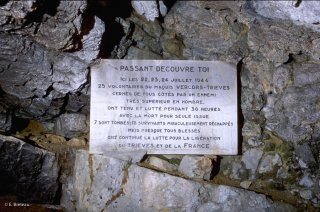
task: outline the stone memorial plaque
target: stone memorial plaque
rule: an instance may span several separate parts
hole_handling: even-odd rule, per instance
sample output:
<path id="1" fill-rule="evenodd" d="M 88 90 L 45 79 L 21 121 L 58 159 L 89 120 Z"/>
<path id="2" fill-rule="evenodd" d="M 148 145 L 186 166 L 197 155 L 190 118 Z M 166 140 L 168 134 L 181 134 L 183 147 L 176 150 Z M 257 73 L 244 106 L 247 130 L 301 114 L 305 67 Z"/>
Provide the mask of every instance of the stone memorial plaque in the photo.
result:
<path id="1" fill-rule="evenodd" d="M 237 154 L 238 135 L 237 116 L 237 72 L 235 67 L 223 62 L 213 61 L 151 60 L 102 60 L 99 64 L 92 67 L 91 76 L 90 142 L 90 153 L 99 154 L 112 151 L 129 151 L 144 150 L 151 154 L 203 154 L 232 155 Z"/>

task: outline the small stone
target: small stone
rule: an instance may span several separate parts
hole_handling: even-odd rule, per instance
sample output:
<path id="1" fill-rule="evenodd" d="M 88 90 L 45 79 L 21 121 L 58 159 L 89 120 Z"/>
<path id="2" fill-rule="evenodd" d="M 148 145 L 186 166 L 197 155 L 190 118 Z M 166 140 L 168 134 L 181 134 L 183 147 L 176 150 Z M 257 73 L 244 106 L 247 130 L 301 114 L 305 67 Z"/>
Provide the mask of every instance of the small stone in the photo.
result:
<path id="1" fill-rule="evenodd" d="M 260 173 L 258 174 L 268 173 L 273 171 L 276 165 L 277 166 L 279 167 L 282 166 L 282 162 L 281 158 L 279 154 L 266 154 L 268 155 L 264 156 L 259 166 L 258 172 Z"/>
<path id="2" fill-rule="evenodd" d="M 300 191 L 300 193 L 299 193 L 302 198 L 308 200 L 312 199 L 313 195 L 312 191 L 310 190 L 302 190 L 304 191 Z"/>
<path id="3" fill-rule="evenodd" d="M 262 145 L 264 143 L 262 142 L 255 137 L 252 137 L 248 139 L 248 144 L 252 147 L 257 147 Z"/>
<path id="4" fill-rule="evenodd" d="M 247 181 L 242 181 L 240 184 L 241 187 L 245 189 L 248 189 L 252 183 L 252 181 L 249 181 L 245 180 Z"/>
<path id="5" fill-rule="evenodd" d="M 261 129 L 260 125 L 254 122 L 250 121 L 246 121 L 244 124 L 242 131 L 242 135 L 245 136 L 256 136 L 261 134 Z"/>
<path id="6" fill-rule="evenodd" d="M 242 164 L 240 163 L 242 162 L 234 162 L 233 164 L 232 162 L 231 169 L 230 178 L 234 179 L 239 180 L 246 178 L 248 170 L 244 168 Z"/>
<path id="7" fill-rule="evenodd" d="M 190 178 L 209 179 L 213 168 L 212 160 L 210 158 L 203 156 L 193 156 L 187 155 L 183 157 L 178 169 L 181 173 Z"/>
<path id="8" fill-rule="evenodd" d="M 314 183 L 312 179 L 309 175 L 304 175 L 299 182 L 299 185 L 302 186 L 309 188 L 313 187 Z"/>
<path id="9" fill-rule="evenodd" d="M 70 139 L 67 143 L 67 145 L 74 147 L 76 147 L 85 146 L 86 144 L 86 140 L 83 138 L 74 138 Z"/>
<path id="10" fill-rule="evenodd" d="M 298 158 L 299 166 L 300 164 L 301 168 L 308 168 L 308 165 L 311 164 L 315 164 L 316 162 L 315 158 L 314 157 L 310 146 L 309 145 L 304 143 L 305 144 L 297 145 L 295 147 L 295 151 L 296 155 Z"/>
<path id="11" fill-rule="evenodd" d="M 158 157 L 150 156 L 146 161 L 146 163 L 156 168 L 166 172 L 170 172 L 177 171 L 178 169 L 178 165 L 169 163 L 169 162 L 159 158 Z"/>
<path id="12" fill-rule="evenodd" d="M 280 178 L 287 179 L 289 176 L 288 172 L 283 169 L 283 167 L 280 167 L 277 172 L 277 178 Z"/>
<path id="13" fill-rule="evenodd" d="M 254 174 L 256 172 L 258 165 L 263 153 L 260 149 L 250 149 L 243 153 L 242 160 L 245 165 L 246 168 L 250 170 Z"/>
<path id="14" fill-rule="evenodd" d="M 299 159 L 298 158 L 298 162 L 300 166 L 300 167 L 305 169 L 309 167 L 307 165 L 303 160 Z"/>
<path id="15" fill-rule="evenodd" d="M 167 14 L 168 10 L 166 6 L 163 1 L 164 0 L 159 0 L 159 9 L 160 13 L 162 16 L 163 17 Z"/>
<path id="16" fill-rule="evenodd" d="M 65 144 L 66 140 L 64 137 L 56 135 L 50 134 L 46 134 L 42 140 L 47 143 L 60 144 Z"/>

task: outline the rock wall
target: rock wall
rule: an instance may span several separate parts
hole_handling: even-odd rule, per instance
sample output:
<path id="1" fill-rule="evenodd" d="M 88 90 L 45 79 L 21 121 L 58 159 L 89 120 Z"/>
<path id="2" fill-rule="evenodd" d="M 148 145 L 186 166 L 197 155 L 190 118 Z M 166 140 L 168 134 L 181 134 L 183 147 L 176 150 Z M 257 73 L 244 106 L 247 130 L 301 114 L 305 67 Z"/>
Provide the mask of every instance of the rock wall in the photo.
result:
<path id="1" fill-rule="evenodd" d="M 62 193 L 58 188 L 55 195 L 61 196 L 61 203 L 67 210 L 94 211 L 126 211 L 130 209 L 138 211 L 169 210 L 178 211 L 183 210 L 192 211 L 231 210 L 241 207 L 243 211 L 258 209 L 265 210 L 290 210 L 296 209 L 315 210 L 320 207 L 319 176 L 320 140 L 320 21 L 319 14 L 320 3 L 316 1 L 219 1 L 150 1 L 147 5 L 142 1 L 132 3 L 128 1 L 49 1 L 45 0 L 17 1 L 0 2 L 0 128 L 2 134 L 12 135 L 55 153 L 59 159 Z M 88 145 L 89 88 L 90 66 L 100 58 L 214 60 L 225 61 L 237 65 L 239 77 L 239 96 L 241 103 L 239 112 L 240 152 L 239 156 L 171 156 L 163 155 L 142 157 L 143 154 L 128 155 L 88 156 L 87 152 L 75 149 L 86 149 Z M 1 163 L 0 170 L 10 169 Z M 153 13 L 145 12 L 151 6 Z M 25 201 L 39 202 L 37 198 Z M 47 199 L 49 203 L 52 199 L 50 194 Z M 0 146 L 0 154 L 5 150 Z"/>

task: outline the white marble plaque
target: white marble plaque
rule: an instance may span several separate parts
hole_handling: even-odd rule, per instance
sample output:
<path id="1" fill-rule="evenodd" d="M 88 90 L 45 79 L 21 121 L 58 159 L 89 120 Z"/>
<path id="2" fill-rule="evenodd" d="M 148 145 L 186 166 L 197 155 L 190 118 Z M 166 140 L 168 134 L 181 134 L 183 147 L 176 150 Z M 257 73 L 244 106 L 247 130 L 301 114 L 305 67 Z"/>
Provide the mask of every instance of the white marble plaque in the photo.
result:
<path id="1" fill-rule="evenodd" d="M 203 154 L 232 155 L 237 154 L 238 135 L 237 112 L 237 72 L 235 67 L 223 62 L 213 61 L 152 60 L 102 60 L 99 64 L 92 67 L 91 72 L 91 98 L 90 121 L 90 153 L 99 154 L 112 151 L 129 151 L 144 150 L 151 154 Z"/>

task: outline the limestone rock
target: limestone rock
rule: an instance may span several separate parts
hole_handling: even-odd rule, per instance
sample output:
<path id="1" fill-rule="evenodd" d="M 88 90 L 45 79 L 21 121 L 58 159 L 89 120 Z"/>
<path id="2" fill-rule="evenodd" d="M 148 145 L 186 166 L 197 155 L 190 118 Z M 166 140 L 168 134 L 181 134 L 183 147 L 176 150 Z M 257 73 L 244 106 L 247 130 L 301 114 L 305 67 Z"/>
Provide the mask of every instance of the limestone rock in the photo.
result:
<path id="1" fill-rule="evenodd" d="M 180 172 L 186 176 L 191 178 L 210 179 L 211 175 L 210 177 L 213 168 L 213 164 L 211 159 L 207 157 L 203 156 L 195 156 L 187 155 L 183 157 L 181 161 L 178 169 L 179 171 Z"/>
<path id="2" fill-rule="evenodd" d="M 282 162 L 281 157 L 279 154 L 267 154 L 262 158 L 260 163 L 259 166 L 258 171 L 260 174 L 267 173 L 272 171 L 276 168 L 282 166 Z"/>
<path id="3" fill-rule="evenodd" d="M 218 12 L 212 12 L 206 8 L 215 5 L 214 1 L 204 3 L 197 1 L 191 1 L 183 2 L 177 1 L 165 18 L 165 22 L 164 26 L 166 29 L 174 31 L 177 36 L 183 41 L 183 57 L 192 59 L 209 60 L 223 60 L 228 62 L 235 63 L 244 55 L 247 54 L 247 44 L 245 41 L 248 28 L 245 24 L 234 20 L 236 19 L 235 14 L 230 10 L 222 10 Z"/>
<path id="4" fill-rule="evenodd" d="M 299 184 L 301 186 L 303 186 L 309 188 L 313 187 L 314 183 L 312 179 L 309 175 L 305 175 L 300 179 Z"/>
<path id="5" fill-rule="evenodd" d="M 127 174 L 126 169 L 128 162 L 123 161 L 99 155 L 89 155 L 87 151 L 78 151 L 76 154 L 73 171 L 73 175 L 68 178 L 62 188 L 61 205 L 66 208 L 67 211 L 100 211 L 106 207 L 111 202 L 123 193 L 123 189 L 122 187 L 126 182 Z"/>
<path id="6" fill-rule="evenodd" d="M 83 138 L 74 138 L 70 139 L 67 143 L 67 145 L 74 147 L 82 147 L 86 146 L 86 140 Z"/>
<path id="7" fill-rule="evenodd" d="M 82 114 L 72 113 L 67 113 L 60 116 L 56 119 L 55 128 L 56 126 L 55 132 L 58 134 L 69 138 L 74 137 L 80 136 L 88 132 L 89 131 L 87 122 L 87 118 L 86 116 Z"/>
<path id="8" fill-rule="evenodd" d="M 52 51 L 46 49 L 42 46 L 33 42 L 30 38 L 18 35 L 0 34 L 0 48 L 2 53 L 0 55 L 0 70 L 1 68 L 0 78 L 1 88 L 6 95 L 0 97 L 2 102 L 10 108 L 16 107 L 15 114 L 20 117 L 27 118 L 32 118 L 37 117 L 43 120 L 49 119 L 60 114 L 65 104 L 64 99 L 69 92 L 74 93 L 80 91 L 82 87 L 87 81 L 87 76 L 88 72 L 86 64 L 75 57 L 68 53 L 59 53 Z"/>
<path id="9" fill-rule="evenodd" d="M 27 15 L 35 9 L 32 5 L 37 1 L 35 0 L 31 1 L 8 1 L 0 4 L 0 31 L 5 31 L 19 28 L 26 21 L 25 19 Z M 8 24 L 8 23 L 12 23 L 13 24 Z"/>
<path id="10" fill-rule="evenodd" d="M 157 211 L 167 209 L 174 211 L 208 211 L 239 211 L 240 207 L 243 211 L 268 210 L 294 210 L 294 207 L 284 204 L 273 203 L 264 196 L 254 193 L 226 186 L 218 186 L 194 182 L 164 174 L 158 173 L 136 166 L 132 166 L 127 170 L 129 171 L 128 180 L 125 189 L 125 194 L 114 201 L 107 207 L 107 211 Z"/>
<path id="11" fill-rule="evenodd" d="M 132 30 L 132 35 L 130 41 L 131 43 L 135 43 L 135 45 L 130 45 L 128 49 L 126 46 L 127 52 L 125 59 L 162 59 L 162 49 L 160 43 L 160 38 L 163 31 L 161 24 L 158 20 L 151 22 L 146 21 L 145 19 L 135 15 L 129 18 L 129 23 L 133 23 L 135 27 Z"/>
<path id="12" fill-rule="evenodd" d="M 140 49 L 136 47 L 130 47 L 128 51 L 128 53 L 126 57 L 124 58 L 129 59 L 143 59 L 141 58 L 148 59 L 161 59 L 161 56 L 157 55 L 158 54 L 153 53 L 150 51 Z"/>
<path id="13" fill-rule="evenodd" d="M 179 211 L 239 211 L 239 207 L 243 211 L 273 211 L 277 210 L 290 211 L 295 211 L 295 208 L 287 204 L 277 202 L 273 202 L 265 196 L 253 192 L 226 186 L 195 182 L 166 174 L 153 171 L 134 165 L 129 166 L 126 162 L 112 158 L 99 155 L 95 155 L 89 156 L 86 151 L 81 151 L 76 154 L 76 158 L 72 175 L 62 189 L 62 205 L 69 211 L 79 210 L 84 211 L 158 211 L 162 210 Z"/>
<path id="14" fill-rule="evenodd" d="M 267 124 L 266 128 L 274 132 L 284 139 L 295 143 L 314 137 L 315 131 L 312 130 L 312 125 L 318 123 L 320 119 L 320 114 L 316 104 L 316 102 L 319 97 L 319 86 L 316 85 L 319 81 L 319 77 L 316 73 L 318 69 L 316 64 L 297 65 L 294 69 L 289 69 L 287 75 L 292 74 L 294 78 L 290 79 L 291 83 L 283 92 L 282 96 L 274 95 L 267 96 L 267 102 L 266 106 L 263 110 L 267 119 Z M 309 157 L 310 155 L 306 153 L 305 157 Z M 306 111 L 302 113 L 298 111 Z M 296 145 L 297 149 L 300 145 Z M 283 83 L 288 84 L 288 81 Z"/>
<path id="15" fill-rule="evenodd" d="M 136 11 L 139 14 L 145 16 L 145 17 L 149 22 L 149 20 L 154 22 L 155 18 L 159 17 L 159 12 L 157 2 L 156 0 L 144 1 L 135 0 L 131 2 L 132 6 Z"/>
<path id="16" fill-rule="evenodd" d="M 231 179 L 242 180 L 247 178 L 248 172 L 248 171 L 245 164 L 240 161 L 242 160 L 238 158 L 238 159 L 230 161 L 226 161 L 226 159 L 223 159 L 221 165 L 222 168 L 224 168 L 228 166 L 230 163 L 231 167 L 229 172 L 228 168 L 225 172 Z M 251 172 L 250 174 L 252 174 Z"/>
<path id="17" fill-rule="evenodd" d="M 1 174 L 0 179 L 0 189 L 3 194 L 17 196 L 17 201 L 22 202 L 54 203 L 58 190 L 58 179 L 59 171 L 57 159 L 53 153 L 37 148 L 20 140 L 13 137 L 9 137 L 0 135 L 0 170 Z"/>
<path id="18" fill-rule="evenodd" d="M 304 199 L 308 200 L 312 199 L 313 195 L 312 191 L 310 190 L 303 190 L 301 191 L 300 192 L 300 196 Z"/>
<path id="19" fill-rule="evenodd" d="M 315 160 L 315 158 L 311 149 L 309 145 L 305 144 L 301 144 L 303 145 L 297 145 L 295 148 L 295 152 L 300 164 L 302 168 L 308 168 L 308 166 L 309 166 L 316 163 Z"/>
<path id="20" fill-rule="evenodd" d="M 135 150 L 137 151 L 119 152 L 115 152 L 104 151 L 103 154 L 108 157 L 115 158 L 115 159 L 125 161 L 131 163 L 136 163 L 140 162 L 144 158 L 147 153 L 145 150 Z"/>
<path id="21" fill-rule="evenodd" d="M 241 160 L 242 160 L 245 165 L 246 168 L 250 170 L 253 175 L 256 171 L 258 167 L 258 165 L 263 153 L 264 152 L 258 149 L 250 149 L 245 152 L 244 152 Z"/>
<path id="22" fill-rule="evenodd" d="M 177 171 L 178 169 L 178 165 L 176 164 L 172 164 L 167 161 L 154 156 L 149 156 L 146 161 L 144 162 L 151 166 L 156 168 L 165 172 L 170 172 Z"/>
<path id="23" fill-rule="evenodd" d="M 162 17 L 163 17 L 167 14 L 168 10 L 167 6 L 164 4 L 163 0 L 159 0 L 159 10 Z"/>
<path id="24" fill-rule="evenodd" d="M 248 189 L 252 183 L 252 181 L 242 181 L 240 184 L 241 187 L 245 189 Z"/>
<path id="25" fill-rule="evenodd" d="M 73 50 L 79 48 L 79 44 L 77 38 L 81 35 L 82 31 L 82 27 L 84 20 L 85 16 L 83 15 L 87 6 L 87 2 L 83 0 L 77 1 L 55 1 L 40 3 L 36 11 L 40 15 L 39 19 L 34 22 L 29 23 L 30 27 L 29 32 L 24 30 L 22 33 L 27 33 L 31 35 L 38 43 L 42 44 L 51 49 L 62 50 Z M 40 14 L 43 12 L 44 10 L 44 14 Z"/>
<path id="26" fill-rule="evenodd" d="M 89 32 L 88 34 L 83 36 L 82 39 L 82 46 L 81 50 L 74 53 L 74 55 L 78 56 L 80 58 L 84 61 L 89 62 L 97 58 L 100 50 L 100 46 L 103 34 L 105 30 L 104 22 L 103 24 L 102 20 L 97 17 L 94 18 L 94 23 L 93 27 Z"/>
<path id="27" fill-rule="evenodd" d="M 1 129 L 8 131 L 11 127 L 11 115 L 26 119 L 36 119 L 42 121 L 45 125 L 49 126 L 52 119 L 67 111 L 88 113 L 89 98 L 88 71 L 88 63 L 97 58 L 103 34 L 105 30 L 104 24 L 99 18 L 95 18 L 86 1 L 28 1 L 24 2 L 14 1 L 6 1 L 0 4 L 0 51 L 0 74 L 1 94 L 1 101 L 0 116 L 3 117 L 0 122 Z"/>
<path id="28" fill-rule="evenodd" d="M 320 31 L 320 27 L 316 25 L 320 20 L 319 15 L 320 11 L 319 7 L 320 5 L 318 1 L 253 1 L 252 3 L 253 7 L 257 13 L 266 17 L 276 19 L 274 18 L 285 19 L 290 20 L 296 24 L 301 25 L 306 25 L 316 30 Z"/>

